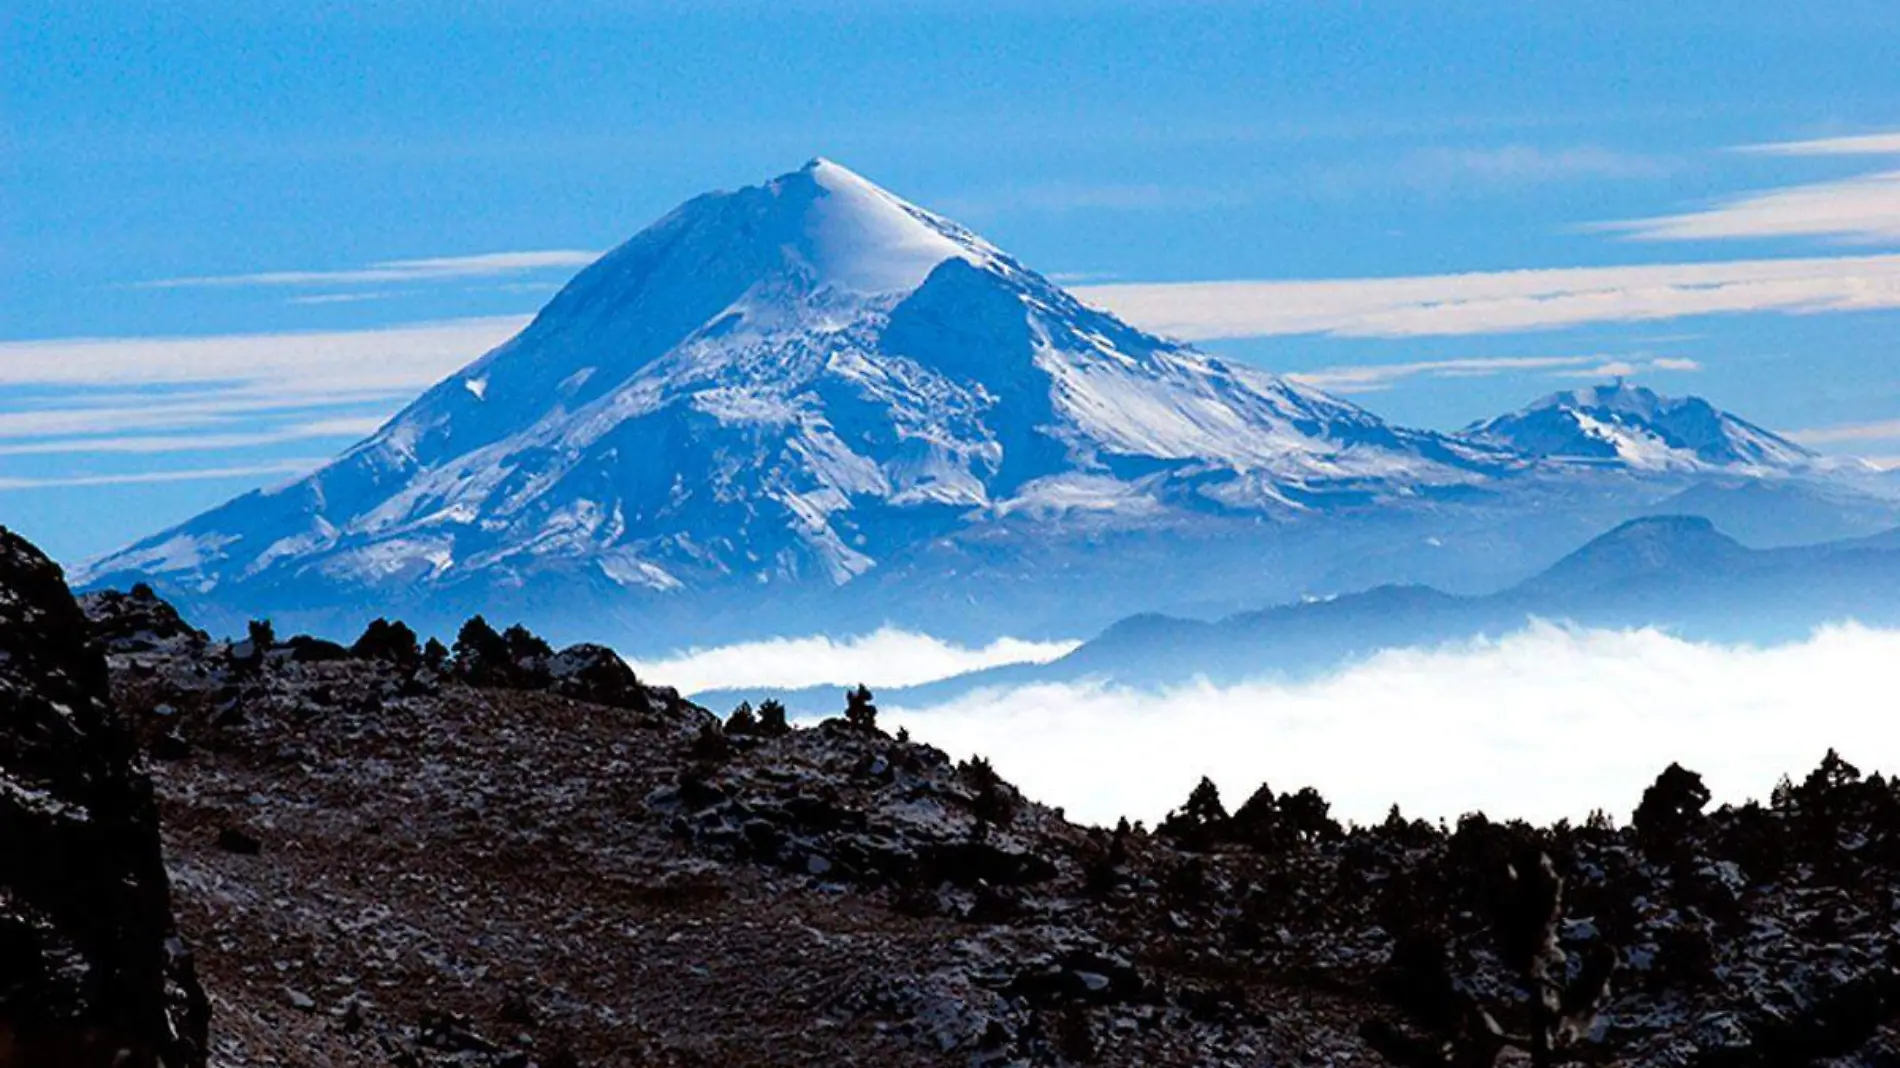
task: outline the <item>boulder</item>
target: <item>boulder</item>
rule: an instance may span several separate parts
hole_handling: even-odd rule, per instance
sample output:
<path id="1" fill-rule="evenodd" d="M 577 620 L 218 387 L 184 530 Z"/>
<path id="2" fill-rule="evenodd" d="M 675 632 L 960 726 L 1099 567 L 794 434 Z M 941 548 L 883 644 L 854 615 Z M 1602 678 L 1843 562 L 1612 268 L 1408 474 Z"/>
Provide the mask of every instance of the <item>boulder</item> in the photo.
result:
<path id="1" fill-rule="evenodd" d="M 161 598 L 148 586 L 141 583 L 128 591 L 106 590 L 89 593 L 80 598 L 79 603 L 92 628 L 93 635 L 111 654 L 128 654 L 170 649 L 180 651 L 202 652 L 209 641 L 208 635 L 185 622 L 173 605 Z"/>
<path id="2" fill-rule="evenodd" d="M 639 682 L 631 668 L 612 650 L 600 645 L 584 643 L 567 647 L 549 659 L 548 668 L 553 691 L 563 696 L 598 704 L 641 711 L 648 711 L 651 703 L 645 687 Z"/>
<path id="3" fill-rule="evenodd" d="M 93 627 L 67 588 L 58 566 L 14 533 L 0 527 L 0 1061 L 12 1066 L 204 1065 L 208 1004 L 175 928 L 151 782 L 135 765 L 136 742 L 109 702 L 107 667 Z M 154 598 L 126 596 L 102 614 L 115 622 L 105 640 L 126 640 L 167 617 Z"/>

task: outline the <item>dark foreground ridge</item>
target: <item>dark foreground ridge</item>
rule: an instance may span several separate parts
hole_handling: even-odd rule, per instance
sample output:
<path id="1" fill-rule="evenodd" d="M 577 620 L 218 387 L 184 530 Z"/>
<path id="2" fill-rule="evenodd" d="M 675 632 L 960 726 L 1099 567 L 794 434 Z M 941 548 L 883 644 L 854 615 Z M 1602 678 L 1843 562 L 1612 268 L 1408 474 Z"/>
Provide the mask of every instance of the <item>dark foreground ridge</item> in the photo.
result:
<path id="1" fill-rule="evenodd" d="M 150 754 L 178 918 L 213 1004 L 209 1046 L 214 1064 L 431 1065 L 1482 1065 L 1575 1063 L 1684 1066 L 1885 1065 L 1900 1059 L 1900 786 L 1834 758 L 1763 803 L 1708 811 L 1708 794 L 1692 771 L 1665 770 L 1630 822 L 1536 827 L 1469 816 L 1448 828 L 1392 816 L 1375 827 L 1342 827 L 1313 790 L 1259 791 L 1232 809 L 1205 783 L 1159 827 L 1082 828 L 1023 796 L 988 768 L 881 731 L 872 694 L 852 693 L 840 718 L 796 730 L 769 704 L 721 719 L 668 691 L 640 685 L 605 649 L 552 650 L 526 631 L 471 623 L 450 650 L 383 623 L 350 648 L 255 627 L 245 642 L 213 642 L 144 591 L 88 597 L 95 632 L 109 651 L 114 696 Z"/>
<path id="2" fill-rule="evenodd" d="M 175 934 L 151 782 L 135 768 L 134 738 L 109 702 L 107 667 L 57 566 L 16 535 L 0 527 L 0 1065 L 203 1066 L 207 1007 L 184 944 Z"/>

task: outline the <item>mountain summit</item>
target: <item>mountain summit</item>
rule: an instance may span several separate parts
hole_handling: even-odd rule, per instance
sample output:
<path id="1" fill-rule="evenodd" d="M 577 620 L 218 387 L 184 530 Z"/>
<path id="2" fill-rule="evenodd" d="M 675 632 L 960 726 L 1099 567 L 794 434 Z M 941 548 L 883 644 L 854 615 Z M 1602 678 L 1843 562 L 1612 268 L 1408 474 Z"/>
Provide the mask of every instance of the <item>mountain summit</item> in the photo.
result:
<path id="1" fill-rule="evenodd" d="M 1145 333 L 1081 302 L 970 232 L 822 159 L 761 185 L 694 198 L 579 273 L 520 334 L 431 389 L 371 437 L 312 475 L 277 489 L 250 494 L 93 564 L 90 582 L 150 580 L 196 604 L 249 611 L 462 604 L 489 605 L 499 591 L 539 604 L 688 596 L 709 589 L 838 587 L 926 547 L 952 542 L 994 546 L 1003 531 L 1091 531 L 1210 514 L 1287 515 L 1338 500 L 1361 502 L 1470 482 L 1519 462 L 1500 448 L 1392 427 L 1350 403 Z"/>
<path id="2" fill-rule="evenodd" d="M 1472 442 L 1519 451 L 1539 458 L 1619 464 L 1649 470 L 1713 467 L 1800 468 L 1817 458 L 1812 451 L 1717 408 L 1698 397 L 1670 398 L 1620 379 L 1614 384 L 1551 394 L 1521 410 L 1467 427 L 1462 436 Z"/>

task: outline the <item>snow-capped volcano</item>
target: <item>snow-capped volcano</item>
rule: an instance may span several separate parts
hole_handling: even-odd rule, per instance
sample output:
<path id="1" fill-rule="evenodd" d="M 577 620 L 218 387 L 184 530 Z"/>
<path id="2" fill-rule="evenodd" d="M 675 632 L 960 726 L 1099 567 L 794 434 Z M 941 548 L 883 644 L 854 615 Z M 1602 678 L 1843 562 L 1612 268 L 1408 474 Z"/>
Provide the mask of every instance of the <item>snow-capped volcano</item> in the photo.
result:
<path id="1" fill-rule="evenodd" d="M 435 387 L 334 463 L 282 489 L 253 493 L 93 564 L 91 581 L 147 579 L 212 602 L 266 605 L 416 601 L 451 588 L 530 589 L 549 600 L 572 588 L 680 593 L 717 585 L 844 584 L 933 539 L 973 537 L 995 524 L 1149 523 L 1169 514 L 1298 511 L 1340 493 L 1359 501 L 1473 480 L 1519 462 L 1496 447 L 1394 428 L 1347 402 L 1144 333 L 1084 304 L 964 228 L 897 198 L 842 167 L 820 159 L 760 186 L 695 198 L 583 271 L 517 336 Z"/>
<path id="2" fill-rule="evenodd" d="M 1619 464 L 1645 470 L 1680 470 L 1706 468 L 1802 469 L 1817 458 L 1810 450 L 1715 407 L 1698 397 L 1670 398 L 1620 380 L 1613 385 L 1550 394 L 1521 410 L 1467 427 L 1460 436 L 1475 443 L 1518 451 L 1538 458 Z"/>

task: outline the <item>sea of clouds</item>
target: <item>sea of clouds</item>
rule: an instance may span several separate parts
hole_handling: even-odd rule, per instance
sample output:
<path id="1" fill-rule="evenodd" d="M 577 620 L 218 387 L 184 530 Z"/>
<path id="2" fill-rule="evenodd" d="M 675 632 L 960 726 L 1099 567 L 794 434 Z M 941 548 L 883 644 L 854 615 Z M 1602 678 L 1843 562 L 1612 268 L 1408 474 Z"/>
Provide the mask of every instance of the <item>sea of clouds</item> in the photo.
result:
<path id="1" fill-rule="evenodd" d="M 1108 824 L 1123 815 L 1152 822 L 1182 800 L 1201 775 L 1211 776 L 1232 808 L 1264 781 L 1279 791 L 1312 784 L 1333 802 L 1335 815 L 1364 822 L 1379 819 L 1394 802 L 1408 815 L 1452 819 L 1468 811 L 1536 820 L 1581 819 L 1598 807 L 1625 821 L 1654 775 L 1673 760 L 1702 773 L 1720 801 L 1765 797 L 1784 773 L 1799 778 L 1832 746 L 1867 771 L 1900 769 L 1900 632 L 1847 625 L 1822 629 L 1803 641 L 1766 648 L 1690 642 L 1656 630 L 1590 630 L 1537 625 L 1511 636 L 1423 650 L 1392 650 L 1317 680 L 1139 690 L 1095 684 L 1052 684 L 978 693 L 928 708 L 883 707 L 882 722 L 958 756 L 985 754 L 1032 798 L 1064 807 L 1071 818 Z M 635 665 L 643 676 L 691 690 L 725 687 L 916 683 L 998 663 L 1055 657 L 1074 644 L 1002 641 L 974 649 L 889 629 L 855 639 L 792 639 L 705 650 Z"/>
<path id="2" fill-rule="evenodd" d="M 1391 650 L 1313 682 L 1183 686 L 1158 693 L 1097 685 L 1044 685 L 973 694 L 934 708 L 884 709 L 883 722 L 959 756 L 984 754 L 1028 795 L 1085 822 L 1110 823 L 1122 816 L 1151 822 L 1182 801 L 1202 774 L 1213 778 L 1231 810 L 1264 781 L 1278 791 L 1314 785 L 1332 802 L 1335 816 L 1370 823 L 1397 802 L 1408 816 L 1453 819 L 1468 811 L 1534 820 L 1581 819 L 1599 807 L 1623 823 L 1657 774 L 1673 760 L 1701 773 L 1719 801 L 1765 798 L 1784 773 L 1799 779 L 1833 746 L 1865 771 L 1900 771 L 1900 633 L 1847 625 L 1822 629 L 1805 641 L 1767 648 L 1689 642 L 1656 630 L 1579 630 L 1539 624 L 1512 636 L 1427 650 Z"/>

